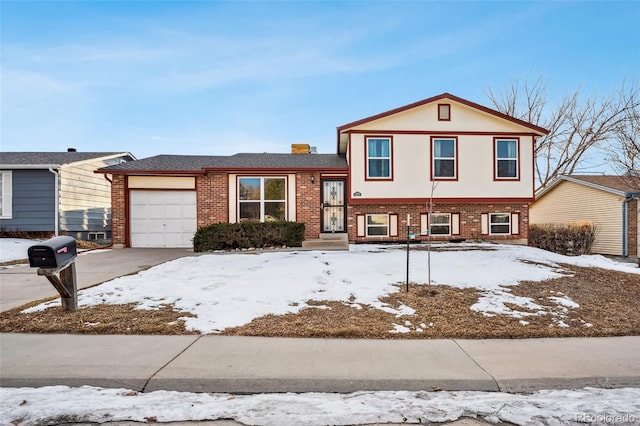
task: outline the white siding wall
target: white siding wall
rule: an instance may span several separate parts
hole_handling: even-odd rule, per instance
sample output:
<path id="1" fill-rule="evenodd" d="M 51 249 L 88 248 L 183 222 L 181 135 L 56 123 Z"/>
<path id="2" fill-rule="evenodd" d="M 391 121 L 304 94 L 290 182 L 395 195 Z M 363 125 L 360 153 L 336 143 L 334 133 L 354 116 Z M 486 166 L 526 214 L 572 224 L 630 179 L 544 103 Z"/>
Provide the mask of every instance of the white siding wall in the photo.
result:
<path id="1" fill-rule="evenodd" d="M 96 160 L 62 166 L 60 173 L 59 209 L 60 219 L 60 229 L 64 231 L 110 231 L 111 215 L 111 185 L 105 178 L 104 174 L 95 174 L 94 170 L 109 165 L 103 160 Z"/>
<path id="2" fill-rule="evenodd" d="M 622 204 L 624 198 L 610 193 L 571 182 L 563 181 L 531 205 L 529 213 L 531 224 L 559 223 L 567 223 L 586 220 L 594 222 L 598 226 L 593 252 L 603 254 L 622 255 Z"/>

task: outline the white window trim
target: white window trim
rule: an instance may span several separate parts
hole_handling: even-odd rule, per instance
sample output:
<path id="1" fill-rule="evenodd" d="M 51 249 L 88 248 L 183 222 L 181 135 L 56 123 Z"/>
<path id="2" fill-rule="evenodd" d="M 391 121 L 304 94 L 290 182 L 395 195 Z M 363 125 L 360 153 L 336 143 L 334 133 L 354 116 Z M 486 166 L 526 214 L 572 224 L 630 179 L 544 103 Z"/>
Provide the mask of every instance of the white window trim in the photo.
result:
<path id="1" fill-rule="evenodd" d="M 387 180 L 392 178 L 392 139 L 389 137 L 383 137 L 385 136 L 377 137 L 372 136 L 365 138 L 366 160 L 366 175 L 367 179 L 376 179 Z M 369 155 L 369 140 L 386 140 L 388 143 L 388 147 L 389 155 L 382 157 L 375 157 Z M 380 160 L 387 160 L 389 164 L 388 168 L 389 172 L 387 176 L 371 176 L 369 168 L 369 159 Z"/>
<path id="2" fill-rule="evenodd" d="M 511 213 L 505 212 L 499 212 L 495 213 L 489 213 L 488 218 L 488 225 L 489 235 L 511 235 L 512 225 L 512 218 Z M 509 217 L 509 222 L 508 224 L 504 223 L 495 223 L 495 224 L 492 222 L 492 218 L 497 215 L 505 215 Z M 492 225 L 507 225 L 509 226 L 508 232 L 504 232 L 496 233 L 492 232 Z"/>
<path id="3" fill-rule="evenodd" d="M 2 188 L 0 188 L 1 193 L 2 197 L 2 208 L 0 216 L 0 219 L 12 219 L 12 171 L 0 171 L 2 175 Z"/>
<path id="4" fill-rule="evenodd" d="M 240 211 L 241 211 L 240 206 L 243 203 L 254 203 L 259 202 L 260 206 L 260 221 L 261 223 L 265 222 L 265 202 L 284 202 L 285 206 L 284 208 L 285 214 L 284 220 L 287 220 L 288 216 L 288 203 L 287 199 L 288 189 L 288 182 L 286 176 L 237 176 L 237 188 L 238 188 L 236 197 L 237 201 L 237 212 L 238 222 L 241 222 Z M 265 200 L 264 195 L 264 191 L 265 187 L 264 182 L 265 179 L 284 179 L 285 183 L 285 200 Z M 240 200 L 240 181 L 243 179 L 260 179 L 260 200 Z"/>
<path id="5" fill-rule="evenodd" d="M 437 137 L 432 139 L 432 153 L 433 151 L 432 165 L 431 166 L 433 171 L 432 174 L 434 180 L 453 180 L 457 179 L 457 138 L 451 137 Z M 454 145 L 454 152 L 453 157 L 437 157 L 435 153 L 435 142 L 443 140 L 448 140 L 453 141 Z M 437 176 L 435 172 L 436 168 L 435 165 L 437 160 L 453 160 L 453 176 Z"/>
<path id="6" fill-rule="evenodd" d="M 430 223 L 429 230 L 432 236 L 451 236 L 452 234 L 452 217 L 451 213 L 431 213 L 431 216 L 429 222 Z M 447 216 L 448 218 L 448 222 L 447 224 L 437 223 L 439 224 L 434 224 L 433 220 L 433 216 L 436 216 L 434 215 Z M 434 227 L 435 226 L 439 226 L 441 227 L 446 226 L 449 228 L 449 232 L 445 234 L 443 233 L 436 234 L 432 232 L 432 227 Z"/>
<path id="7" fill-rule="evenodd" d="M 494 160 L 495 164 L 495 180 L 515 180 L 519 179 L 519 139 L 501 138 L 495 140 L 495 156 Z M 516 152 L 515 157 L 507 157 L 503 158 L 498 156 L 498 143 L 502 141 L 506 141 L 515 142 L 516 148 Z M 499 172 L 498 161 L 500 160 L 515 161 L 515 168 L 516 176 L 499 176 Z"/>
<path id="8" fill-rule="evenodd" d="M 389 235 L 390 227 L 390 223 L 389 214 L 381 214 L 378 213 L 374 214 L 367 214 L 365 217 L 365 233 L 366 237 L 373 237 L 371 238 L 380 237 L 388 237 Z M 368 218 L 372 216 L 382 216 L 386 217 L 387 222 L 386 225 L 371 225 L 370 226 Z M 386 227 L 386 234 L 382 235 L 369 235 L 369 228 L 372 227 L 379 228 Z"/>

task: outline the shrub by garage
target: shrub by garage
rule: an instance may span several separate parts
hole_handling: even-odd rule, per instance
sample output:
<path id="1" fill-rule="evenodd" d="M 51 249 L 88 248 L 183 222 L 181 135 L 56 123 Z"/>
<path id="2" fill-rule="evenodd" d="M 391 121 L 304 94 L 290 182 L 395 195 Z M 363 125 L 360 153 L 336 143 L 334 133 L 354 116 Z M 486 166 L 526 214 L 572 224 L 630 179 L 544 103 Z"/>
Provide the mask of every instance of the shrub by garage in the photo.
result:
<path id="1" fill-rule="evenodd" d="M 596 237 L 597 227 L 594 223 L 585 221 L 565 224 L 560 224 L 556 223 L 531 225 L 529 232 L 529 245 L 538 248 L 565 255 L 575 255 L 590 254 Z"/>
<path id="2" fill-rule="evenodd" d="M 227 223 L 219 223 L 199 228 L 193 239 L 195 253 L 215 250 L 227 250 L 257 248 L 288 247 L 301 247 L 305 232 L 305 223 L 279 221 L 261 223 L 257 222 Z"/>

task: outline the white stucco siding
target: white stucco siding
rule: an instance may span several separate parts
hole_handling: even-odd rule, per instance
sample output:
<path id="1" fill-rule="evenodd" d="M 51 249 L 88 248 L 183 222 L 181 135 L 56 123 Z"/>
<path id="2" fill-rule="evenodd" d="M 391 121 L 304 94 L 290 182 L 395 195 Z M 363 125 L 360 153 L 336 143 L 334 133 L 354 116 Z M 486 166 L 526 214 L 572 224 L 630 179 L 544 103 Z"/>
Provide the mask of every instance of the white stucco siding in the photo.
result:
<path id="1" fill-rule="evenodd" d="M 595 223 L 598 228 L 593 249 L 594 253 L 617 255 L 622 255 L 622 209 L 623 197 L 600 190 L 571 182 L 563 181 L 546 193 L 532 204 L 529 211 L 531 224 L 560 223 L 564 224 L 581 221 L 590 221 Z"/>
<path id="2" fill-rule="evenodd" d="M 388 134 L 373 131 L 365 134 L 352 134 L 350 144 L 351 192 L 361 194 L 357 199 L 422 198 L 429 197 L 431 190 L 431 134 Z M 435 198 L 533 198 L 533 138 L 529 136 L 520 136 L 520 179 L 516 181 L 494 181 L 494 166 L 493 135 L 459 135 L 452 131 L 451 136 L 457 136 L 458 145 L 457 152 L 457 180 L 453 181 L 438 180 L 434 193 Z M 392 136 L 392 180 L 366 180 L 366 149 L 365 145 L 367 136 Z"/>

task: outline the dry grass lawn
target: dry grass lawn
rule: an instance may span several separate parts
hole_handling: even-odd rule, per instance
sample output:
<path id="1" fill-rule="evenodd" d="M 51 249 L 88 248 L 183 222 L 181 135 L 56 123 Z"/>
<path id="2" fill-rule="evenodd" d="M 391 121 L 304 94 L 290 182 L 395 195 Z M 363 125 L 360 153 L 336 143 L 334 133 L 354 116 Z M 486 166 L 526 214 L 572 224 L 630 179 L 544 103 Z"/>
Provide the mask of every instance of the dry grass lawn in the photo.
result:
<path id="1" fill-rule="evenodd" d="M 548 306 L 549 314 L 515 318 L 507 315 L 485 316 L 470 309 L 482 294 L 476 289 L 459 289 L 441 285 L 434 286 L 412 285 L 408 293 L 401 291 L 382 300 L 395 308 L 403 304 L 415 308 L 415 315 L 399 317 L 364 305 L 361 310 L 339 302 L 309 302 L 320 307 L 310 307 L 297 314 L 269 315 L 254 320 L 245 326 L 227 329 L 221 334 L 230 335 L 295 337 L 372 338 L 378 339 L 401 338 L 513 338 L 640 335 L 640 276 L 595 268 L 584 268 L 562 265 L 574 275 L 540 282 L 524 282 L 511 288 L 512 294 L 531 298 L 541 305 Z M 0 332 L 46 333 L 123 334 L 197 334 L 184 329 L 184 323 L 180 318 L 193 314 L 174 311 L 170 305 L 154 311 L 135 309 L 134 305 L 104 305 L 79 309 L 73 313 L 65 312 L 60 308 L 52 308 L 42 312 L 23 314 L 19 311 L 35 303 L 0 314 Z M 564 310 L 546 298 L 560 293 L 578 303 L 581 307 Z M 410 331 L 406 333 L 392 333 L 395 324 L 406 326 Z M 569 327 L 559 326 L 559 318 Z M 529 324 L 523 325 L 520 320 L 526 320 Z"/>

